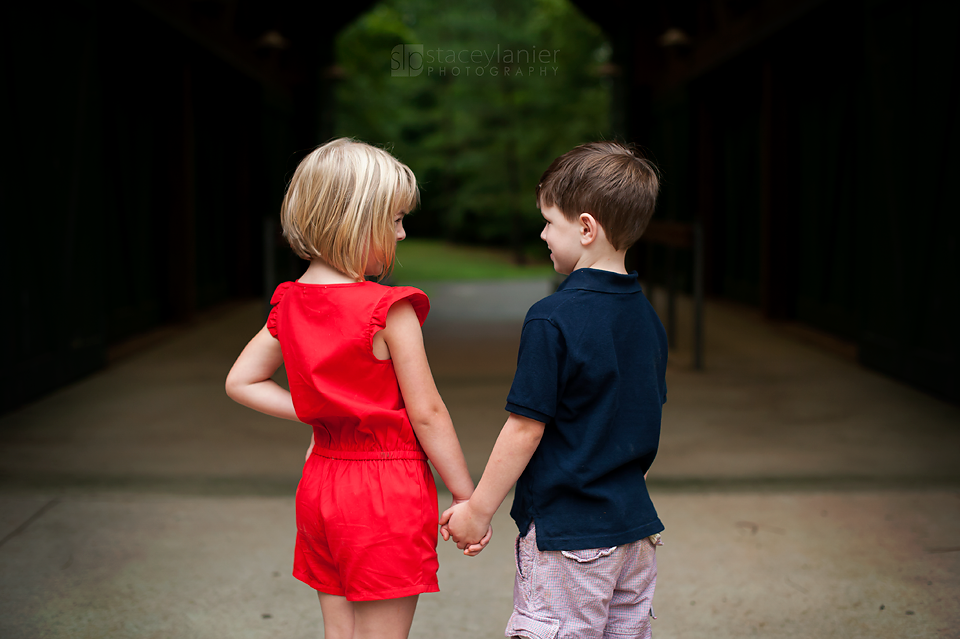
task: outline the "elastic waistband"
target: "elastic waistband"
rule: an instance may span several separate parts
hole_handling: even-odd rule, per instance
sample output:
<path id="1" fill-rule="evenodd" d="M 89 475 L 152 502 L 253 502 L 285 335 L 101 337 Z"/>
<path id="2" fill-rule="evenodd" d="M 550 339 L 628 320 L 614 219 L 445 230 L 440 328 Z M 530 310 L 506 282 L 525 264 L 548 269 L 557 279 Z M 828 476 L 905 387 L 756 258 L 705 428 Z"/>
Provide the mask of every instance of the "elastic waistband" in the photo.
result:
<path id="1" fill-rule="evenodd" d="M 422 451 L 414 450 L 384 451 L 368 450 L 352 451 L 321 448 L 314 446 L 312 454 L 331 459 L 344 460 L 418 460 L 427 461 L 427 456 Z"/>

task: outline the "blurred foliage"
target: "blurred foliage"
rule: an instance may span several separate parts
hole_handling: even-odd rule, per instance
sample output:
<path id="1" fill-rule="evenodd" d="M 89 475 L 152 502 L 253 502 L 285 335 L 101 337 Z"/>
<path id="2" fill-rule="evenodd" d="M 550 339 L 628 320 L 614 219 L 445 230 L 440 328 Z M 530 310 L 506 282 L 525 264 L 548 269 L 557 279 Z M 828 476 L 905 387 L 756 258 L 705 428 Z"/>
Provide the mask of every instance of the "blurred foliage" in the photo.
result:
<path id="1" fill-rule="evenodd" d="M 601 31 L 565 0 L 532 0 L 527 2 L 467 0 L 456 4 L 430 0 L 385 0 L 343 31 L 337 41 L 338 77 L 336 134 L 384 146 L 414 170 L 422 188 L 422 208 L 405 222 L 411 235 L 510 247 L 518 260 L 543 246 L 538 237 L 543 224 L 533 195 L 538 179 L 554 158 L 581 143 L 610 135 L 610 85 L 601 73 L 611 51 Z M 407 61 L 412 63 L 408 77 L 391 73 Z M 418 47 L 422 45 L 422 66 L 416 69 Z"/>
<path id="2" fill-rule="evenodd" d="M 397 262 L 390 279 L 394 283 L 401 283 L 441 280 L 479 280 L 533 278 L 552 278 L 556 274 L 550 261 L 534 264 L 516 265 L 510 251 L 496 248 L 466 246 L 433 239 L 407 239 L 399 244 L 397 250 Z"/>

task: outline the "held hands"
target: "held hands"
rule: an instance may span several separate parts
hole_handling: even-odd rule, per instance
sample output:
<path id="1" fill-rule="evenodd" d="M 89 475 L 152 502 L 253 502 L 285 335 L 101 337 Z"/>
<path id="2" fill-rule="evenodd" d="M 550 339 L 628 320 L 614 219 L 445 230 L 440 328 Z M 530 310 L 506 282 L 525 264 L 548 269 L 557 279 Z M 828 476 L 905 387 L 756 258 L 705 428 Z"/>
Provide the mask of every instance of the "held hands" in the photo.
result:
<path id="1" fill-rule="evenodd" d="M 469 500 L 455 500 L 453 505 L 440 516 L 440 533 L 445 541 L 452 538 L 457 544 L 458 548 L 464 550 L 464 554 L 471 557 L 476 556 L 486 547 L 492 537 L 493 532 L 489 519 L 474 513 Z"/>

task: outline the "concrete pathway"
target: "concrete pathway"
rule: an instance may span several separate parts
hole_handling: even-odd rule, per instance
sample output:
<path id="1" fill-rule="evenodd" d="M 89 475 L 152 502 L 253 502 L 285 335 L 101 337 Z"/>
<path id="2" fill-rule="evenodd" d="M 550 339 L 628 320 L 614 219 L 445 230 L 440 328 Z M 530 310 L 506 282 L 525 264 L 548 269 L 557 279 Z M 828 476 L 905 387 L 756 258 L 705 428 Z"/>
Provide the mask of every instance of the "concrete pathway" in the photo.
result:
<path id="1" fill-rule="evenodd" d="M 766 324 L 748 309 L 711 303 L 707 317 L 707 371 L 691 371 L 683 323 L 670 362 L 661 452 L 650 476 L 651 492 L 667 529 L 660 564 L 654 632 L 660 639 L 710 637 L 960 637 L 960 410 L 858 366 L 822 335 Z M 223 376 L 244 343 L 262 325 L 262 305 L 253 303 L 226 310 L 41 401 L 0 418 L 0 638 L 199 637 L 321 637 L 321 617 L 314 593 L 290 576 L 294 523 L 292 497 L 309 434 L 305 427 L 269 418 L 232 404 L 222 393 Z M 503 405 L 513 372 L 520 320 L 527 306 L 550 290 L 546 280 L 497 284 L 424 284 L 435 306 L 424 332 L 434 373 L 460 433 L 472 473 L 478 477 L 505 417 Z M 494 542 L 476 559 L 463 558 L 452 544 L 441 544 L 441 593 L 422 596 L 411 637 L 464 639 L 499 637 L 511 608 L 513 527 L 505 506 L 497 516 Z"/>

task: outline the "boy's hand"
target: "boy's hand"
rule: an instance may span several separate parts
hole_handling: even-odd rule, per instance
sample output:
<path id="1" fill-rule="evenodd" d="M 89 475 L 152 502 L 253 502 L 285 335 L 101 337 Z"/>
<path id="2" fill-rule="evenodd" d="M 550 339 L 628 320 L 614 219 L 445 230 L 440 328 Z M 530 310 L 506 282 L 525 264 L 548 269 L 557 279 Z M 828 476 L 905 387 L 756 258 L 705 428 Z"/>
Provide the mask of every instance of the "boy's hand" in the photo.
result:
<path id="1" fill-rule="evenodd" d="M 469 545 L 464 549 L 464 553 L 466 556 L 475 557 L 484 549 L 491 539 L 493 534 L 492 525 L 488 525 L 486 533 L 479 543 Z"/>
<path id="2" fill-rule="evenodd" d="M 492 530 L 489 519 L 478 515 L 474 513 L 469 501 L 455 503 L 440 516 L 441 534 L 445 541 L 451 538 L 457 543 L 457 547 L 463 550 L 466 556 L 476 556 L 484 549 L 492 537 Z"/>
<path id="3" fill-rule="evenodd" d="M 465 555 L 473 557 L 478 555 L 486 546 L 492 537 L 492 526 L 488 526 L 488 530 L 482 539 L 477 544 L 470 544 L 465 548 L 458 546 L 463 549 Z M 467 502 L 467 499 L 460 499 L 454 498 L 452 504 L 451 508 L 444 512 L 441 518 L 441 522 L 440 534 L 446 542 L 452 537 L 449 528 L 446 523 L 449 519 L 448 513 L 453 513 L 453 507 Z"/>

